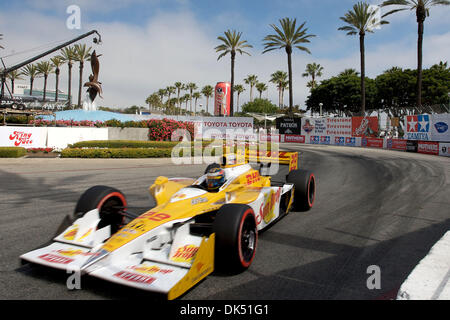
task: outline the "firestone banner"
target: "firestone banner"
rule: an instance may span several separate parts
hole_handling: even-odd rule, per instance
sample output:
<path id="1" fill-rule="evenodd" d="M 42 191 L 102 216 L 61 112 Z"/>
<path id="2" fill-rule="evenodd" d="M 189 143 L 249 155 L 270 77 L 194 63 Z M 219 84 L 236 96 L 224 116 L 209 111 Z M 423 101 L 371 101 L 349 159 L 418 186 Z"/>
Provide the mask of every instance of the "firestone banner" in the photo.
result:
<path id="1" fill-rule="evenodd" d="M 351 137 L 352 135 L 352 118 L 348 117 L 346 118 L 327 118 L 327 122 L 326 135 L 333 135 L 341 137 Z"/>

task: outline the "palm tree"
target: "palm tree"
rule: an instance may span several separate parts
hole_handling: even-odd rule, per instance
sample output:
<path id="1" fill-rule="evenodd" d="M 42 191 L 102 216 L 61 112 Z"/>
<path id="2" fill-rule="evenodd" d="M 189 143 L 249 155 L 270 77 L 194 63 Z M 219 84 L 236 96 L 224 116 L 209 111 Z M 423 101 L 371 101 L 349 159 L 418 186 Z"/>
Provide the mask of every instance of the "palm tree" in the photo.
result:
<path id="1" fill-rule="evenodd" d="M 60 70 L 60 66 L 64 63 L 63 58 L 59 56 L 55 56 L 50 59 L 52 63 L 55 68 L 56 81 L 55 86 L 55 102 L 59 101 L 58 100 L 59 81 Z"/>
<path id="2" fill-rule="evenodd" d="M 287 82 L 288 76 L 287 72 L 286 72 L 279 70 L 271 74 L 271 79 L 268 81 L 274 83 L 277 87 L 277 89 L 279 93 L 279 107 L 281 107 L 282 93 L 283 88 L 283 84 Z"/>
<path id="3" fill-rule="evenodd" d="M 209 104 L 209 98 L 213 96 L 214 92 L 214 88 L 210 85 L 207 85 L 203 87 L 201 92 L 206 99 L 206 111 L 208 114 Z"/>
<path id="4" fill-rule="evenodd" d="M 324 69 L 321 65 L 314 62 L 315 63 L 311 63 L 307 64 L 305 71 L 302 75 L 303 77 L 307 77 L 311 76 L 312 79 L 310 83 L 309 82 L 309 87 L 312 89 L 314 89 L 317 83 L 316 82 L 316 77 L 321 77 Z"/>
<path id="5" fill-rule="evenodd" d="M 42 61 L 37 64 L 38 74 L 43 76 L 44 78 L 43 98 L 43 101 L 47 100 L 46 99 L 46 93 L 47 85 L 48 75 L 53 72 L 53 65 L 48 61 Z"/>
<path id="6" fill-rule="evenodd" d="M 234 110 L 234 75 L 235 61 L 236 53 L 251 55 L 242 49 L 248 48 L 252 48 L 252 45 L 248 44 L 246 40 L 241 40 L 242 32 L 232 31 L 228 30 L 224 33 L 225 37 L 220 36 L 216 39 L 220 40 L 223 43 L 215 48 L 216 52 L 221 52 L 218 58 L 218 60 L 230 52 L 231 60 L 231 86 L 230 109 L 230 116 L 233 116 Z"/>
<path id="7" fill-rule="evenodd" d="M 24 79 L 20 76 L 22 76 L 22 72 L 17 70 L 13 70 L 15 71 L 12 71 L 7 74 L 7 78 L 10 79 L 11 83 L 11 93 L 14 94 L 14 86 L 15 80 L 20 80 Z"/>
<path id="8" fill-rule="evenodd" d="M 186 115 L 188 112 L 188 102 L 191 101 L 191 95 L 187 93 L 188 94 L 185 94 L 182 98 L 182 100 L 187 104 L 185 105 Z M 189 114 L 190 116 L 190 113 Z"/>
<path id="9" fill-rule="evenodd" d="M 256 75 L 248 75 L 247 78 L 244 79 L 244 83 L 250 86 L 250 102 L 254 101 L 253 100 L 253 87 L 258 83 Z"/>
<path id="10" fill-rule="evenodd" d="M 66 47 L 62 49 L 61 48 L 60 57 L 62 58 L 63 62 L 68 64 L 68 106 L 71 107 L 72 105 L 72 92 L 71 88 L 72 76 L 72 69 L 73 63 L 75 59 L 75 51 L 74 47 Z"/>
<path id="11" fill-rule="evenodd" d="M 237 112 L 239 112 L 239 98 L 241 93 L 245 91 L 245 89 L 243 85 L 239 84 L 234 86 L 234 89 L 237 93 Z"/>
<path id="12" fill-rule="evenodd" d="M 281 105 L 284 106 L 284 91 L 289 88 L 289 80 L 287 79 L 285 80 L 281 82 L 280 81 L 281 95 Z"/>
<path id="13" fill-rule="evenodd" d="M 83 83 L 82 83 L 84 63 L 86 61 L 90 61 L 91 52 L 91 47 L 86 47 L 86 44 L 80 45 L 82 44 L 76 44 L 75 47 L 75 61 L 79 62 L 79 82 L 78 101 L 77 105 L 79 109 L 81 106 L 81 95 Z"/>
<path id="14" fill-rule="evenodd" d="M 161 102 L 163 102 L 163 99 L 167 92 L 166 89 L 159 89 L 157 92 L 158 96 L 159 95 Z"/>
<path id="15" fill-rule="evenodd" d="M 340 72 L 338 76 L 345 76 L 354 75 L 359 76 L 360 73 L 355 69 L 351 68 L 347 68 L 349 69 L 345 69 L 344 71 Z"/>
<path id="16" fill-rule="evenodd" d="M 191 82 L 186 85 L 187 90 L 189 90 L 190 98 L 189 97 L 190 103 L 190 111 L 192 114 L 192 99 L 193 91 L 198 89 L 197 85 L 196 84 Z"/>
<path id="17" fill-rule="evenodd" d="M 196 115 L 196 111 L 197 103 L 198 99 L 202 97 L 202 94 L 199 92 L 194 92 L 192 96 L 195 100 L 195 103 L 194 116 Z"/>
<path id="18" fill-rule="evenodd" d="M 262 93 L 268 89 L 267 85 L 265 83 L 259 82 L 255 86 L 259 93 L 259 97 L 261 100 L 262 94 Z"/>
<path id="19" fill-rule="evenodd" d="M 22 74 L 30 78 L 30 96 L 34 95 L 33 94 L 33 88 L 34 80 L 38 75 L 38 70 L 36 65 L 34 64 L 27 64 L 22 70 Z"/>
<path id="20" fill-rule="evenodd" d="M 292 113 L 293 102 L 292 83 L 292 61 L 291 56 L 294 48 L 296 48 L 307 53 L 311 53 L 309 49 L 304 46 L 305 43 L 310 43 L 309 38 L 316 36 L 312 34 L 307 34 L 307 28 L 304 28 L 306 21 L 297 28 L 296 27 L 296 19 L 285 18 L 279 20 L 281 25 L 281 29 L 277 26 L 273 24 L 269 25 L 275 30 L 276 34 L 267 35 L 263 40 L 265 45 L 263 53 L 265 53 L 277 49 L 282 49 L 284 48 L 287 54 L 288 62 L 289 90 L 289 113 Z"/>
<path id="21" fill-rule="evenodd" d="M 180 95 L 181 90 L 186 90 L 183 88 L 185 88 L 184 84 L 181 82 L 176 82 L 174 85 L 175 89 L 176 87 L 177 95 L 177 101 L 178 107 L 180 110 L 181 112 L 181 108 Z"/>
<path id="22" fill-rule="evenodd" d="M 152 106 L 158 108 L 161 106 L 162 102 L 158 93 L 154 93 L 147 97 L 148 98 L 144 101 L 149 105 L 149 112 L 151 112 L 152 108 L 151 108 Z"/>
<path id="23" fill-rule="evenodd" d="M 389 0 L 382 3 L 381 7 L 395 5 L 402 7 L 393 10 L 383 15 L 384 18 L 389 15 L 400 11 L 409 10 L 416 10 L 416 18 L 418 25 L 417 57 L 417 73 L 416 96 L 416 101 L 417 107 L 421 107 L 422 103 L 422 58 L 423 52 L 422 50 L 423 42 L 424 24 L 425 20 L 429 15 L 430 7 L 438 5 L 450 5 L 450 1 L 444 0 Z"/>
<path id="24" fill-rule="evenodd" d="M 348 35 L 355 35 L 359 34 L 360 48 L 361 77 L 361 115 L 365 115 L 365 107 L 366 103 L 365 94 L 365 46 L 364 42 L 366 33 L 373 33 L 373 29 L 379 25 L 389 23 L 386 21 L 377 21 L 376 16 L 376 11 L 372 9 L 368 3 L 363 2 L 359 2 L 353 6 L 353 10 L 347 12 L 344 17 L 339 18 L 348 25 L 338 28 L 338 30 L 346 31 Z"/>
<path id="25" fill-rule="evenodd" d="M 177 89 L 173 86 L 168 86 L 166 89 L 166 93 L 168 97 L 168 101 L 169 101 L 172 94 L 175 94 L 176 90 Z"/>

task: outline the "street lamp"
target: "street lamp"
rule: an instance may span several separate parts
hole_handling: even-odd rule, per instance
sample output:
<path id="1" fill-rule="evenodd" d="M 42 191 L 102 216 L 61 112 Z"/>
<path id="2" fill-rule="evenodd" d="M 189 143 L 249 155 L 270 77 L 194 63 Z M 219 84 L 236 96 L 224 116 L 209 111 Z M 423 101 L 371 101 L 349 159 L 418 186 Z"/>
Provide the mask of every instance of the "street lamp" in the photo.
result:
<path id="1" fill-rule="evenodd" d="M 323 103 L 319 103 L 320 111 L 320 116 L 322 116 L 322 111 Z"/>

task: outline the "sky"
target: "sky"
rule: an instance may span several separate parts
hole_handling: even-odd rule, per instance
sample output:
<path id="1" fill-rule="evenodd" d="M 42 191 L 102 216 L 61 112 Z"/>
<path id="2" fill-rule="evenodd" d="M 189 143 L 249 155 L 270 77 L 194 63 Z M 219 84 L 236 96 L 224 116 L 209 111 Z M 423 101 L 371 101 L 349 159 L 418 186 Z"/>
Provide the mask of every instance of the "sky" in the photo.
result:
<path id="1" fill-rule="evenodd" d="M 264 47 L 262 39 L 273 32 L 271 24 L 279 25 L 279 19 L 287 17 L 297 19 L 298 24 L 305 22 L 308 33 L 316 35 L 307 46 L 312 54 L 296 50 L 293 54 L 293 87 L 294 103 L 304 108 L 310 90 L 305 86 L 310 79 L 302 76 L 307 64 L 315 62 L 324 66 L 324 75 L 317 80 L 327 79 L 348 68 L 360 69 L 359 41 L 357 36 L 349 36 L 337 29 L 345 24 L 340 19 L 358 0 L 237 0 L 218 1 L 198 0 L 36 0 L 8 1 L 0 0 L 0 32 L 2 35 L 0 54 L 7 66 L 11 66 L 61 43 L 94 29 L 101 34 L 103 43 L 99 45 L 92 44 L 92 36 L 83 41 L 101 54 L 99 79 L 103 85 L 103 99 L 97 100 L 97 105 L 115 108 L 125 108 L 134 105 L 145 106 L 145 100 L 149 95 L 178 81 L 196 83 L 199 89 L 208 84 L 214 86 L 217 82 L 230 81 L 230 56 L 217 60 L 218 55 L 214 49 L 220 42 L 216 38 L 229 29 L 242 32 L 242 38 L 254 47 L 247 50 L 251 55 L 237 55 L 235 70 L 235 84 L 242 84 L 247 75 L 254 74 L 270 88 L 262 95 L 278 105 L 278 94 L 274 84 L 269 83 L 270 75 L 277 70 L 287 71 L 287 55 L 282 49 L 263 54 Z M 386 17 L 388 24 L 366 36 L 366 75 L 372 78 L 393 66 L 416 69 L 417 24 L 414 11 L 406 11 Z M 450 7 L 437 6 L 431 8 L 430 14 L 425 23 L 424 48 L 424 69 L 438 62 L 450 60 Z M 72 4 L 80 8 L 80 29 L 69 29 L 66 22 L 72 16 L 67 10 Z M 78 84 L 78 67 L 73 70 L 73 100 L 77 100 Z M 61 72 L 60 88 L 67 93 L 67 69 L 64 65 Z M 240 97 L 241 105 L 249 100 L 249 87 Z M 88 63 L 82 75 L 85 83 L 91 71 Z M 49 77 L 48 88 L 55 89 L 54 75 Z M 43 88 L 43 80 L 35 80 L 35 87 Z M 371 4 L 378 5 L 383 1 L 367 0 Z M 202 98 L 199 102 L 204 108 L 206 101 Z"/>

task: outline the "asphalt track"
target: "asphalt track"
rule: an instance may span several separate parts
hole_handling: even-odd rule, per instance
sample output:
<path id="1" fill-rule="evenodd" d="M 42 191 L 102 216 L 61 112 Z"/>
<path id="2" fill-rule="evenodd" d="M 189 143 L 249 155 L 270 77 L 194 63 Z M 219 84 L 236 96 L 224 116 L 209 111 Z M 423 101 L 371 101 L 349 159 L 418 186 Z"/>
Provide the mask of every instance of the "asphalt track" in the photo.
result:
<path id="1" fill-rule="evenodd" d="M 414 267 L 427 253 L 432 246 L 450 227 L 450 159 L 441 157 L 382 150 L 340 147 L 284 144 L 285 149 L 301 151 L 300 165 L 315 172 L 318 187 L 314 209 L 308 212 L 291 213 L 260 236 L 255 260 L 248 271 L 237 275 L 213 274 L 185 295 L 181 299 L 266 299 L 270 300 L 319 299 L 370 299 L 391 298 Z M 81 290 L 67 290 L 66 283 L 68 274 L 30 265 L 20 266 L 18 256 L 49 240 L 66 214 L 71 213 L 80 194 L 92 185 L 105 184 L 123 190 L 132 206 L 144 206 L 149 204 L 147 189 L 158 175 L 197 177 L 203 172 L 205 165 L 172 166 L 168 160 L 140 160 L 0 159 L 0 284 L 0 299 L 103 299 L 162 298 L 147 292 L 122 287 L 90 277 L 82 277 Z M 367 286 L 368 266 L 379 266 L 381 273 L 381 288 L 369 290 Z"/>

